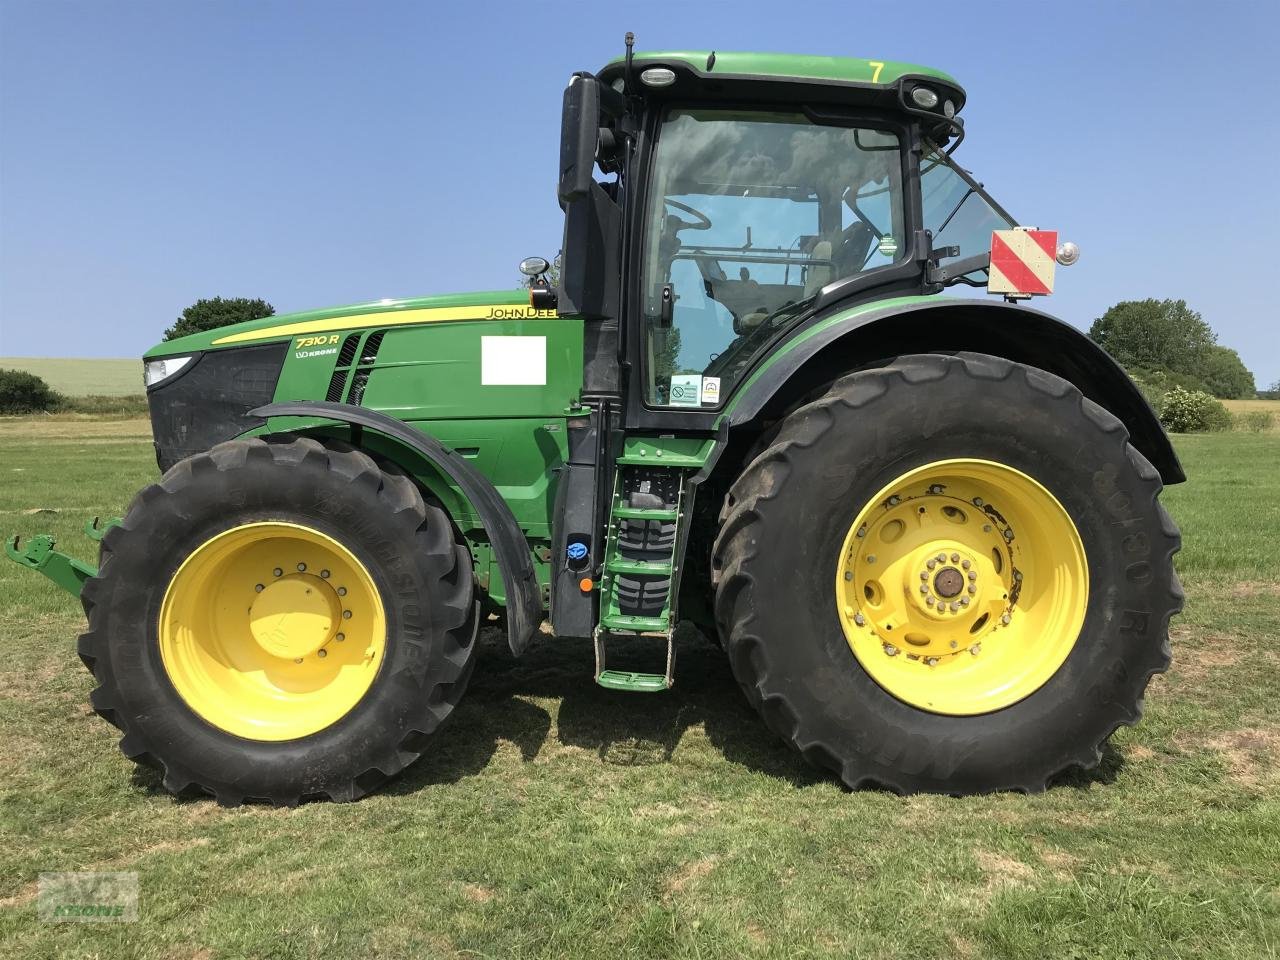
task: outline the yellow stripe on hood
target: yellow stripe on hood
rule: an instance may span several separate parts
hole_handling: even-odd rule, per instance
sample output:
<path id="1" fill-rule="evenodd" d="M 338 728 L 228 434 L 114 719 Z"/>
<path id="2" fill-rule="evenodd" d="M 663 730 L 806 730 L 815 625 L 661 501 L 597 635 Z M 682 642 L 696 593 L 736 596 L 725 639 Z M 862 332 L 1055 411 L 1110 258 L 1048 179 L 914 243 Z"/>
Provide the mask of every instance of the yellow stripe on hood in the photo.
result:
<path id="1" fill-rule="evenodd" d="M 556 310 L 540 310 L 517 304 L 490 304 L 470 306 L 427 308 L 398 311 L 389 311 L 287 323 L 223 336 L 212 341 L 213 346 L 291 336 L 314 334 L 371 326 L 386 327 L 437 322 L 491 320 L 542 319 L 556 318 Z"/>

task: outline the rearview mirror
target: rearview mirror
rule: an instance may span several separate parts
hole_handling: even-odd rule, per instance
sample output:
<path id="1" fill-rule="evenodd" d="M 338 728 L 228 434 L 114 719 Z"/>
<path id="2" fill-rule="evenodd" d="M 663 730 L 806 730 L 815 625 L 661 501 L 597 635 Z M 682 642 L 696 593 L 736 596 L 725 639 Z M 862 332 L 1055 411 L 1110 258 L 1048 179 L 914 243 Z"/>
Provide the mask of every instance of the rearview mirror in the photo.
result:
<path id="1" fill-rule="evenodd" d="M 587 195 L 592 184 L 600 121 L 600 84 L 593 76 L 575 73 L 571 78 L 563 97 L 560 167 L 558 198 L 562 207 L 574 200 Z"/>

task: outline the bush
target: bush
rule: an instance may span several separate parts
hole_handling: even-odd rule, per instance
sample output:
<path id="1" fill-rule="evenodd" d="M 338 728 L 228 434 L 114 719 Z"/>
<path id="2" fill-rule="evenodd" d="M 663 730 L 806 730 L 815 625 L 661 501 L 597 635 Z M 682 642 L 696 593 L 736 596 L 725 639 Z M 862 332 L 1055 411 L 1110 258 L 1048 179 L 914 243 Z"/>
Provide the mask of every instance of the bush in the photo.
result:
<path id="1" fill-rule="evenodd" d="M 1159 416 L 1161 423 L 1171 432 L 1214 432 L 1230 429 L 1233 421 L 1230 412 L 1216 399 L 1204 391 L 1190 391 L 1175 385 L 1164 396 L 1161 402 Z"/>
<path id="2" fill-rule="evenodd" d="M 1273 413 L 1263 410 L 1249 410 L 1234 415 L 1234 426 L 1236 430 L 1255 433 L 1262 433 L 1270 431 L 1275 426 L 1275 419 Z"/>
<path id="3" fill-rule="evenodd" d="M 62 398 L 40 377 L 24 371 L 5 369 L 0 369 L 0 414 L 17 414 L 48 411 L 58 408 Z"/>

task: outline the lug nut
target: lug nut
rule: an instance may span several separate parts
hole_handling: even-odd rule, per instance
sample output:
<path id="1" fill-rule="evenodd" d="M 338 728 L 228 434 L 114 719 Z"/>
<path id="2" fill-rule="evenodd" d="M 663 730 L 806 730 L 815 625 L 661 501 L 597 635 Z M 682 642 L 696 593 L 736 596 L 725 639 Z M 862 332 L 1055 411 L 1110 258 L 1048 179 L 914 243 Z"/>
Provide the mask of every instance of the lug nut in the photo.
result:
<path id="1" fill-rule="evenodd" d="M 976 594 L 976 585 L 970 584 L 967 589 L 967 592 L 971 595 Z"/>
<path id="2" fill-rule="evenodd" d="M 876 555 L 867 555 L 867 563 L 871 564 L 876 562 Z"/>
<path id="3" fill-rule="evenodd" d="M 346 587 L 339 587 L 336 592 L 340 596 L 345 596 L 347 592 Z"/>
<path id="4" fill-rule="evenodd" d="M 982 529 L 984 533 L 988 533 L 992 532 L 992 528 L 990 524 L 984 524 Z"/>
<path id="5" fill-rule="evenodd" d="M 1023 578 L 1023 574 L 1019 571 L 1015 571 L 1013 576 L 1015 581 L 1021 582 Z"/>
<path id="6" fill-rule="evenodd" d="M 322 569 L 320 573 L 321 577 L 326 579 L 330 577 L 330 571 L 327 569 Z"/>
<path id="7" fill-rule="evenodd" d="M 297 570 L 300 572 L 305 572 L 308 566 L 304 563 L 297 563 Z"/>
<path id="8" fill-rule="evenodd" d="M 970 582 L 974 582 L 977 578 L 977 573 L 972 570 L 968 572 L 967 577 Z"/>
<path id="9" fill-rule="evenodd" d="M 319 658 L 323 658 L 327 656 L 327 652 L 324 648 L 317 651 L 317 655 Z"/>
<path id="10" fill-rule="evenodd" d="M 846 571 L 843 576 L 845 581 L 850 581 L 853 579 L 853 575 L 851 571 Z"/>
<path id="11" fill-rule="evenodd" d="M 899 651 L 896 647 L 890 644 L 883 644 L 883 650 L 886 655 L 891 657 L 897 655 Z"/>
<path id="12" fill-rule="evenodd" d="M 343 642 L 345 639 L 345 634 L 341 632 L 336 634 L 335 639 L 338 642 Z"/>
<path id="13" fill-rule="evenodd" d="M 854 617 L 854 621 L 856 625 L 861 626 L 865 625 L 865 617 L 861 613 L 857 613 Z"/>
<path id="14" fill-rule="evenodd" d="M 973 504 L 978 507 L 982 507 L 985 503 L 981 497 L 976 497 L 971 500 Z"/>
<path id="15" fill-rule="evenodd" d="M 951 558 L 950 557 L 952 563 L 960 563 L 960 557 L 958 553 L 952 553 Z"/>
<path id="16" fill-rule="evenodd" d="M 952 601 L 950 604 L 950 611 L 954 612 L 958 611 L 960 607 L 960 603 L 957 601 Z"/>
<path id="17" fill-rule="evenodd" d="M 1014 537 L 1014 534 L 1012 530 L 1006 528 L 1003 532 L 1004 539 L 1007 541 L 1011 541 Z"/>
<path id="18" fill-rule="evenodd" d="M 926 562 L 926 567 L 930 570 L 934 569 L 937 564 L 937 559 L 931 558 Z"/>
<path id="19" fill-rule="evenodd" d="M 936 558 L 939 563 L 946 563 L 946 557 L 945 553 L 939 553 Z"/>
<path id="20" fill-rule="evenodd" d="M 928 492 L 935 495 L 941 494 L 943 491 L 943 486 L 936 484 L 930 486 Z"/>
<path id="21" fill-rule="evenodd" d="M 264 585 L 260 583 L 255 585 L 255 592 L 262 592 L 264 589 Z"/>
<path id="22" fill-rule="evenodd" d="M 348 610 L 344 610 L 342 614 L 343 619 L 350 619 L 352 616 L 352 611 Z"/>
<path id="23" fill-rule="evenodd" d="M 888 498 L 888 504 L 891 506 L 896 506 L 901 502 L 900 497 L 896 495 L 893 495 Z"/>
<path id="24" fill-rule="evenodd" d="M 864 523 L 859 529 L 856 535 L 859 538 L 864 538 L 867 529 Z"/>
<path id="25" fill-rule="evenodd" d="M 1011 622 L 1011 616 L 1008 612 L 1002 615 L 1001 620 L 1002 624 L 1007 625 Z"/>
<path id="26" fill-rule="evenodd" d="M 296 658 L 294 662 L 297 664 L 301 664 L 303 662 L 302 658 Z"/>
<path id="27" fill-rule="evenodd" d="M 926 665 L 931 667 L 935 666 L 938 662 L 938 658 L 934 657 L 930 657 L 925 659 Z"/>
<path id="28" fill-rule="evenodd" d="M 963 606 L 967 607 L 969 605 L 970 601 L 969 597 L 960 597 L 959 603 Z"/>
<path id="29" fill-rule="evenodd" d="M 923 581 L 927 581 L 928 575 L 927 571 L 920 571 L 920 579 Z"/>
<path id="30" fill-rule="evenodd" d="M 277 567 L 273 571 L 274 576 L 278 577 L 282 576 L 283 572 L 282 568 Z"/>
<path id="31" fill-rule="evenodd" d="M 953 640 L 951 641 L 950 641 L 949 645 L 951 649 L 956 649 L 958 645 L 957 641 Z"/>
<path id="32" fill-rule="evenodd" d="M 971 566 L 971 562 L 967 559 L 966 559 L 961 562 L 962 569 L 969 570 Z"/>
<path id="33" fill-rule="evenodd" d="M 974 656 L 978 655 L 980 651 L 980 644 L 974 644 L 969 648 L 969 652 Z"/>
<path id="34" fill-rule="evenodd" d="M 922 583 L 920 586 L 920 592 L 927 595 L 929 589 L 927 584 Z"/>

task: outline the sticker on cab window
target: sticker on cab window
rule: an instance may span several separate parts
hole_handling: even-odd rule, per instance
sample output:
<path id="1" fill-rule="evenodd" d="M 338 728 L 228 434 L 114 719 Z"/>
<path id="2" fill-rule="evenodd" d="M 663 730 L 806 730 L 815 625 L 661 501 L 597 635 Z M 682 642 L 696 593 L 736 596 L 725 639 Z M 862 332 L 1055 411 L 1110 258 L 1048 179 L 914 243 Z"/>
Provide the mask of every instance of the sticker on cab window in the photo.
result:
<path id="1" fill-rule="evenodd" d="M 671 376 L 670 395 L 669 405 L 674 406 L 701 406 L 702 375 L 694 374 L 679 374 Z"/>
<path id="2" fill-rule="evenodd" d="M 720 377 L 703 377 L 701 388 L 701 403 L 704 405 L 718 405 L 720 396 Z"/>

